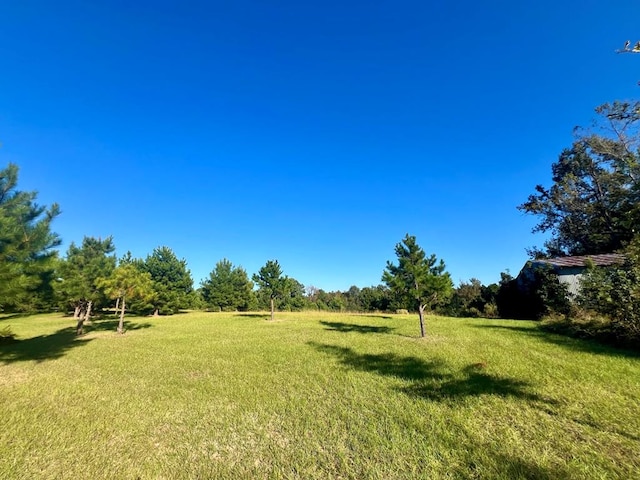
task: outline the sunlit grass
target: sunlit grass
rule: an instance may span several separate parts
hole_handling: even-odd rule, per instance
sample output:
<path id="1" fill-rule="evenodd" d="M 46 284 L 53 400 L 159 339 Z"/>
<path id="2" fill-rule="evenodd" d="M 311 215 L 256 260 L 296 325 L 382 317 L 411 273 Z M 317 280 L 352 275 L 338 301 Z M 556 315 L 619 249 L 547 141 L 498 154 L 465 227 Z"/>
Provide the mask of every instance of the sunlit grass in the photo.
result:
<path id="1" fill-rule="evenodd" d="M 115 321 L 95 322 L 80 339 L 73 336 L 73 320 L 56 315 L 0 318 L 0 329 L 9 324 L 19 341 L 0 346 L 0 478 L 356 478 L 635 478 L 640 470 L 640 359 L 625 352 L 539 332 L 531 322 L 428 318 L 428 338 L 419 340 L 417 317 L 392 315 L 347 315 L 319 313 L 279 313 L 271 323 L 267 314 L 190 313 L 171 317 L 129 319 L 125 336 L 115 334 Z"/>

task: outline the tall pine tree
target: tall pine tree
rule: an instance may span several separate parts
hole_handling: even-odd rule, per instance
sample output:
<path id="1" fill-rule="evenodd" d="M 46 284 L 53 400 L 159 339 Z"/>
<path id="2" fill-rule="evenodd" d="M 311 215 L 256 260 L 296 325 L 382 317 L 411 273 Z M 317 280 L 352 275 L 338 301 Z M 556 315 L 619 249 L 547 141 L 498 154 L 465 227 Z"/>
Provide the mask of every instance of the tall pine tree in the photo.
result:
<path id="1" fill-rule="evenodd" d="M 55 203 L 48 208 L 35 203 L 37 192 L 24 192 L 17 190 L 18 168 L 15 164 L 10 164 L 0 172 L 0 309 L 19 309 L 28 302 L 28 297 L 38 291 L 49 288 L 52 277 L 51 273 L 54 269 L 53 260 L 56 254 L 53 249 L 60 244 L 59 236 L 51 231 L 51 223 L 59 213 L 59 206 Z"/>

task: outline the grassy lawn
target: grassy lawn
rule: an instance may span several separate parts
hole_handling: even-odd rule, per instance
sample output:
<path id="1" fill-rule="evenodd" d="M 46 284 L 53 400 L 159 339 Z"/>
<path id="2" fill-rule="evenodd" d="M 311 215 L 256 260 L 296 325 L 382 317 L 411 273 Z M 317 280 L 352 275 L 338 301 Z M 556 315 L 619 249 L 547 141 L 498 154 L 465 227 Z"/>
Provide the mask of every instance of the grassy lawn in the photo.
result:
<path id="1" fill-rule="evenodd" d="M 560 478 L 640 478 L 640 358 L 629 353 L 537 331 L 533 322 L 498 321 L 433 318 L 427 319 L 428 339 L 418 339 L 418 317 L 304 313 L 277 314 L 275 322 L 266 321 L 268 314 L 191 313 L 162 318 L 129 318 L 125 336 L 115 335 L 115 319 L 94 323 L 82 338 L 74 338 L 72 319 L 54 315 L 1 318 L 0 329 L 10 324 L 20 341 L 0 346 L 0 478 L 24 479 L 105 478 L 113 479 L 308 478 L 380 479 L 401 478 L 555 479 Z"/>

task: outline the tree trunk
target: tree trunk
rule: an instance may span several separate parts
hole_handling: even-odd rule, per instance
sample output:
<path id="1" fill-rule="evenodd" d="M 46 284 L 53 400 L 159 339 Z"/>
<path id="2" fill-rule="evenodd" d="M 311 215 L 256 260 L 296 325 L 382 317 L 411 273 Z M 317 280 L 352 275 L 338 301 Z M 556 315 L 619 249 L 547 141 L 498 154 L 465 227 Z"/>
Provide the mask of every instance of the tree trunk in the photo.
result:
<path id="1" fill-rule="evenodd" d="M 84 318 L 83 316 L 79 316 L 77 319 L 76 331 L 76 335 L 81 335 L 83 334 L 83 330 Z"/>
<path id="2" fill-rule="evenodd" d="M 120 298 L 119 297 L 116 299 L 115 312 L 115 316 L 117 316 L 119 307 Z"/>
<path id="3" fill-rule="evenodd" d="M 74 312 L 74 318 L 77 322 L 76 327 L 76 335 L 81 335 L 83 332 L 84 316 L 84 312 L 82 312 L 82 303 L 80 303 L 75 307 Z"/>
<path id="4" fill-rule="evenodd" d="M 159 315 L 159 310 L 157 307 L 154 311 L 153 315 L 154 317 L 158 317 Z"/>
<path id="5" fill-rule="evenodd" d="M 425 337 L 425 333 L 424 316 L 425 305 L 421 304 L 419 306 L 419 315 L 420 323 L 421 337 Z"/>
<path id="6" fill-rule="evenodd" d="M 83 313 L 79 313 L 79 316 L 77 318 L 76 333 L 77 335 L 81 335 L 84 333 L 83 328 L 85 321 L 89 318 L 91 311 L 92 302 L 90 300 L 87 304 L 86 311 Z M 79 307 L 77 307 L 77 310 L 79 310 Z"/>
<path id="7" fill-rule="evenodd" d="M 124 327 L 123 329 L 124 323 L 125 303 L 125 297 L 124 295 L 122 296 L 121 311 L 119 324 L 117 329 L 117 333 L 122 334 L 124 333 Z"/>
<path id="8" fill-rule="evenodd" d="M 87 308 L 84 319 L 85 321 L 89 320 L 91 314 L 92 306 L 92 301 L 89 301 L 87 307 Z"/>
<path id="9" fill-rule="evenodd" d="M 272 297 L 270 299 L 271 315 L 271 319 L 273 322 L 274 318 L 274 298 Z"/>

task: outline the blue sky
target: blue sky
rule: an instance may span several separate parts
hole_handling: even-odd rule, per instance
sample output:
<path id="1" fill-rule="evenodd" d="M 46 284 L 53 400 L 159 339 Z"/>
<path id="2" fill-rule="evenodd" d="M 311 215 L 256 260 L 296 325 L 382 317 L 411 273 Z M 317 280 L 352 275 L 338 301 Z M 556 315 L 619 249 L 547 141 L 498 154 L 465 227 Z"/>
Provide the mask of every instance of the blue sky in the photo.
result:
<path id="1" fill-rule="evenodd" d="M 640 41 L 640 4 L 627 1 L 496 1 L 478 2 L 372 1 L 86 2 L 21 0 L 0 3 L 0 167 L 12 161 L 20 166 L 20 189 L 38 191 L 40 203 L 58 202 L 63 212 L 53 225 L 67 245 L 86 236 L 113 236 L 119 253 L 145 257 L 157 246 L 166 245 L 187 261 L 197 284 L 206 276 L 223 257 L 253 273 L 269 259 L 278 259 L 285 273 L 306 284 L 329 290 L 378 284 L 386 261 L 394 259 L 394 245 L 407 233 L 416 235 L 420 246 L 444 260 L 455 282 L 475 277 L 486 283 L 498 281 L 501 270 L 516 273 L 526 260 L 525 248 L 542 243 L 544 238 L 530 234 L 535 221 L 516 210 L 538 183 L 549 184 L 551 163 L 572 140 L 572 127 L 591 123 L 596 105 L 617 99 L 637 98 L 640 75 L 640 55 L 615 55 L 625 40 Z"/>

